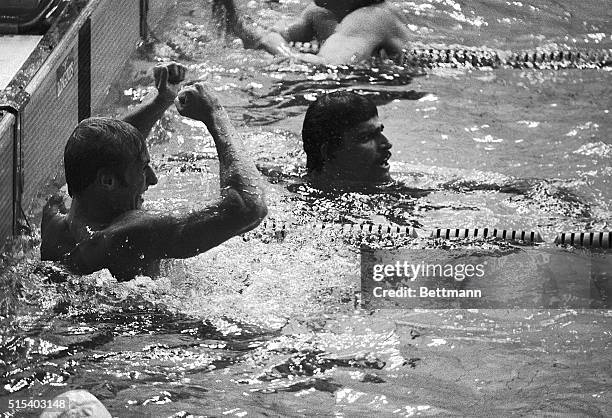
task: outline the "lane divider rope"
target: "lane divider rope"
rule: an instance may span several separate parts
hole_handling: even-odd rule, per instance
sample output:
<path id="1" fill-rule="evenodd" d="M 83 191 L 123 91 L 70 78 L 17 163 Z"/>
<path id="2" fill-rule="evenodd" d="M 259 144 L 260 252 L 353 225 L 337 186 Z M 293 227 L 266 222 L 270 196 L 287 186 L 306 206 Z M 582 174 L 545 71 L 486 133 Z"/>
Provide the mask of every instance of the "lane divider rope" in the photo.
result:
<path id="1" fill-rule="evenodd" d="M 334 231 L 344 233 L 362 233 L 381 236 L 385 234 L 415 238 L 428 236 L 430 238 L 455 239 L 470 238 L 475 239 L 482 238 L 535 245 L 545 243 L 541 233 L 537 231 L 524 231 L 490 228 L 437 228 L 429 234 L 419 234 L 415 228 L 407 226 L 402 226 L 374 223 L 357 223 L 353 224 L 343 223 L 317 223 L 300 226 L 288 224 L 283 222 L 263 221 L 257 229 L 274 232 L 282 237 L 286 236 L 289 231 L 300 228 L 324 231 Z M 553 243 L 557 245 L 569 245 L 577 247 L 611 249 L 612 237 L 612 231 L 598 232 L 559 232 Z"/>
<path id="2" fill-rule="evenodd" d="M 575 247 L 596 248 L 610 249 L 612 240 L 612 232 L 568 232 L 558 234 L 554 242 L 558 245 L 570 245 Z"/>
<path id="3" fill-rule="evenodd" d="M 323 223 L 317 223 L 315 224 L 306 225 L 303 227 L 318 230 L 329 230 L 338 231 L 346 233 L 356 233 L 360 232 L 379 235 L 386 234 L 390 234 L 405 235 L 410 237 L 417 238 L 418 236 L 416 229 L 406 226 L 398 226 L 378 224 L 360 223 L 355 224 Z M 261 229 L 275 231 L 285 235 L 289 229 L 295 229 L 296 225 L 289 225 L 289 228 L 286 223 L 280 223 L 265 221 L 258 227 Z"/>
<path id="4" fill-rule="evenodd" d="M 512 230 L 488 228 L 480 229 L 479 227 L 474 229 L 436 229 L 430 236 L 433 238 L 443 238 L 447 239 L 456 238 L 492 238 L 510 241 L 521 241 L 531 243 L 543 243 L 544 241 L 540 232 L 534 231 L 529 232 Z"/>

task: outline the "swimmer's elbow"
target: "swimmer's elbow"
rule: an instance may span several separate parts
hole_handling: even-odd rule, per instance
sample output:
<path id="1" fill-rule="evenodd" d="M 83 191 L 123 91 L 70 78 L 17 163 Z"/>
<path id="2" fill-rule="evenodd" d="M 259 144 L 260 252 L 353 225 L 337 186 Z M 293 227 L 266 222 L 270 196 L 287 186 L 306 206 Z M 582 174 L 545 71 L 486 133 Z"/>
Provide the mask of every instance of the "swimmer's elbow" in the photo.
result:
<path id="1" fill-rule="evenodd" d="M 244 191 L 240 192 L 232 188 L 227 191 L 223 204 L 231 209 L 233 223 L 237 228 L 239 233 L 248 231 L 258 226 L 267 215 L 268 211 L 263 194 L 258 188 L 253 191 Z"/>
<path id="2" fill-rule="evenodd" d="M 252 210 L 252 216 L 257 225 L 259 225 L 268 214 L 268 209 L 264 199 L 263 196 L 259 196 L 257 200 L 254 205 L 254 210 Z"/>
<path id="3" fill-rule="evenodd" d="M 248 230 L 252 229 L 258 226 L 268 214 L 268 210 L 263 195 L 258 193 L 254 196 L 246 199 L 245 208 L 245 216 Z"/>

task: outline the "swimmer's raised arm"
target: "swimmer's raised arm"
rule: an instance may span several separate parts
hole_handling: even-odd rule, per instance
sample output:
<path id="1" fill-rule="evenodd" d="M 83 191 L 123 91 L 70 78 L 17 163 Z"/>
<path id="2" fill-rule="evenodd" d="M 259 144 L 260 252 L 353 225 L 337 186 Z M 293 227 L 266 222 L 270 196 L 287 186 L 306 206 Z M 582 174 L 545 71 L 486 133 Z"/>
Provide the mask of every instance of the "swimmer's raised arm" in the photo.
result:
<path id="1" fill-rule="evenodd" d="M 295 41 L 309 41 L 313 39 L 314 35 L 312 16 L 312 7 L 307 7 L 298 20 L 288 26 L 279 26 L 272 28 L 263 27 L 249 21 L 236 6 L 234 0 L 214 0 L 216 8 L 224 8 L 226 12 L 228 30 L 241 39 L 245 48 L 252 49 L 261 49 L 277 56 L 291 57 L 293 55 L 288 42 Z"/>
<path id="2" fill-rule="evenodd" d="M 208 88 L 201 84 L 194 84 L 183 89 L 175 100 L 179 112 L 184 116 L 204 122 L 214 140 L 219 157 L 220 173 L 221 199 L 215 204 L 182 215 L 158 214 L 137 210 L 127 212 L 116 219 L 105 229 L 92 233 L 90 237 L 80 242 L 63 261 L 75 272 L 85 274 L 107 268 L 119 278 L 134 276 L 128 269 L 138 260 L 143 262 L 164 258 L 186 258 L 196 255 L 216 246 L 234 236 L 256 227 L 267 214 L 259 175 L 253 162 L 248 159 L 247 153 L 240 137 L 232 125 L 227 114 L 217 99 Z"/>
<path id="3" fill-rule="evenodd" d="M 179 94 L 175 102 L 178 110 L 181 115 L 204 122 L 214 140 L 219 160 L 221 194 L 223 201 L 221 205 L 237 206 L 245 217 L 235 220 L 235 224 L 231 225 L 229 229 L 235 229 L 234 234 L 245 232 L 258 225 L 267 213 L 260 182 L 260 176 L 253 161 L 248 158 L 248 152 L 245 147 L 240 136 L 231 123 L 229 117 L 217 98 L 208 87 L 201 83 L 197 83 L 183 89 Z"/>
<path id="4" fill-rule="evenodd" d="M 185 79 L 186 67 L 181 64 L 174 62 L 169 62 L 157 65 L 153 69 L 153 73 L 155 81 L 155 86 L 157 90 L 151 97 L 147 97 L 145 102 L 139 105 L 122 117 L 122 120 L 137 128 L 145 138 L 148 136 L 153 126 L 163 115 L 166 110 L 173 104 L 179 89 L 179 83 Z"/>

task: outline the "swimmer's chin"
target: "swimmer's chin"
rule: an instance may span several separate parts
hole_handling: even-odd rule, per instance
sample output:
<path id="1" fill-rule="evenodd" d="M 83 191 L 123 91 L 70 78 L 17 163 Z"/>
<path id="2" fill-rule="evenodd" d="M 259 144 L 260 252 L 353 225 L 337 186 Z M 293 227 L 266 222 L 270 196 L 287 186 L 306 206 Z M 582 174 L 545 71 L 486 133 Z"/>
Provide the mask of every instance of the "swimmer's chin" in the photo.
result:
<path id="1" fill-rule="evenodd" d="M 332 176 L 318 172 L 311 172 L 306 177 L 310 183 L 320 188 L 351 189 L 376 188 L 388 186 L 394 184 L 395 182 L 389 172 L 378 176 L 361 179 L 349 179 L 339 176 Z"/>
<path id="2" fill-rule="evenodd" d="M 141 210 L 143 206 L 144 200 L 141 195 L 140 197 L 137 197 L 135 201 L 133 207 L 134 205 L 134 210 Z"/>

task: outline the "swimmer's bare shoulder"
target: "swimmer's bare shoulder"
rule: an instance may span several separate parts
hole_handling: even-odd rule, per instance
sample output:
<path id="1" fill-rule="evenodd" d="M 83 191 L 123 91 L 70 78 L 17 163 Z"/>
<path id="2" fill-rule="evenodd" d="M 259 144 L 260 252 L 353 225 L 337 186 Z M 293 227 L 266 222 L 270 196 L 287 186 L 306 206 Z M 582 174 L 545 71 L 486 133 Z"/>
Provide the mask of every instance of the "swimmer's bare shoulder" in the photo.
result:
<path id="1" fill-rule="evenodd" d="M 338 28 L 339 31 L 357 31 L 363 33 L 395 33 L 404 28 L 405 21 L 399 10 L 394 6 L 386 2 L 382 3 L 365 6 L 355 10 L 345 17 Z"/>
<path id="2" fill-rule="evenodd" d="M 356 51 L 360 52 L 357 56 L 367 57 L 373 55 L 376 50 L 383 49 L 390 55 L 399 53 L 409 40 L 410 36 L 404 19 L 399 10 L 387 2 L 359 8 L 348 15 L 337 27 L 337 35 L 345 45 L 352 43 Z"/>
<path id="3" fill-rule="evenodd" d="M 351 12 L 338 24 L 333 34 L 323 44 L 320 49 L 318 55 L 324 62 L 332 64 L 342 64 L 362 61 L 375 55 L 378 50 L 383 49 L 388 46 L 388 12 L 379 5 L 363 6 Z"/>
<path id="4" fill-rule="evenodd" d="M 41 226 L 41 259 L 44 261 L 61 261 L 64 255 L 73 250 L 76 246 L 76 242 L 70 232 L 66 216 L 67 211 L 64 202 L 64 198 L 60 195 L 54 195 L 48 201 L 43 210 Z"/>
<path id="5" fill-rule="evenodd" d="M 134 237 L 145 232 L 147 228 L 142 226 L 155 226 L 150 220 L 151 216 L 142 211 L 132 211 L 124 215 L 102 230 L 89 233 L 82 236 L 71 230 L 64 201 L 64 197 L 58 194 L 52 196 L 44 207 L 41 225 L 41 260 L 59 262 L 65 265 L 73 272 L 87 274 L 104 267 L 108 268 L 118 280 L 128 280 L 139 274 L 154 276 L 159 273 L 159 259 L 148 259 L 140 258 L 132 251 L 126 251 L 125 246 L 121 246 L 123 255 L 114 254 L 109 263 L 109 254 L 116 251 L 112 251 L 108 244 L 112 241 L 117 229 L 128 227 L 130 236 Z M 140 228 L 132 226 L 128 224 L 140 225 Z"/>

